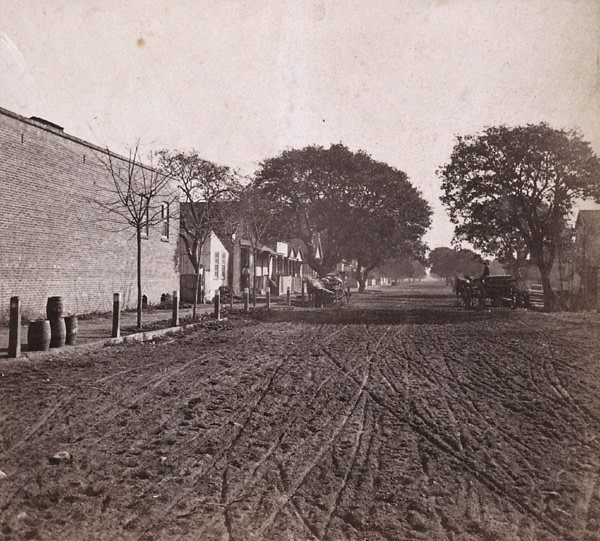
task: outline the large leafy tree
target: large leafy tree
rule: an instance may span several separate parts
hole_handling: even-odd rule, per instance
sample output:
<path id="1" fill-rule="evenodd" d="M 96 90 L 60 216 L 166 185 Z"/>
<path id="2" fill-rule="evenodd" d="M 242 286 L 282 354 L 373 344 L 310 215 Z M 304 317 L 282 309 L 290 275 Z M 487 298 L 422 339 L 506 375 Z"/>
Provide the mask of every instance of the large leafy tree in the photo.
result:
<path id="1" fill-rule="evenodd" d="M 341 259 L 357 261 L 357 279 L 362 290 L 370 271 L 390 258 L 403 255 L 421 255 L 424 248 L 421 240 L 430 223 L 430 209 L 418 190 L 413 187 L 404 173 L 388 165 L 374 160 L 363 151 L 353 152 L 340 143 L 326 149 L 317 145 L 287 151 L 263 162 L 256 176 L 254 185 L 268 203 L 273 213 L 273 226 L 280 236 L 300 237 L 308 247 L 307 261 L 320 275 L 331 271 Z M 316 259 L 318 240 L 323 250 L 323 259 Z"/>
<path id="2" fill-rule="evenodd" d="M 438 247 L 431 251 L 428 258 L 431 273 L 437 276 L 445 278 L 447 284 L 451 283 L 454 278 L 460 275 L 476 276 L 481 275 L 484 267 L 484 262 L 480 255 L 468 249 L 455 249 L 447 247 Z"/>
<path id="3" fill-rule="evenodd" d="M 416 258 L 409 256 L 404 256 L 397 258 L 392 258 L 383 265 L 378 268 L 374 271 L 382 276 L 385 276 L 394 280 L 408 278 L 409 280 L 425 278 L 427 274 L 425 266 Z"/>
<path id="4" fill-rule="evenodd" d="M 559 130 L 543 124 L 518 127 L 490 127 L 480 134 L 458 137 L 449 162 L 438 171 L 442 184 L 442 201 L 449 210 L 451 220 L 456 225 L 455 239 L 468 241 L 476 248 L 505 260 L 515 259 L 525 247 L 539 270 L 547 309 L 554 307 L 554 294 L 550 282 L 550 275 L 564 223 L 571 214 L 576 200 L 582 198 L 600 199 L 600 163 L 590 146 L 576 131 Z"/>

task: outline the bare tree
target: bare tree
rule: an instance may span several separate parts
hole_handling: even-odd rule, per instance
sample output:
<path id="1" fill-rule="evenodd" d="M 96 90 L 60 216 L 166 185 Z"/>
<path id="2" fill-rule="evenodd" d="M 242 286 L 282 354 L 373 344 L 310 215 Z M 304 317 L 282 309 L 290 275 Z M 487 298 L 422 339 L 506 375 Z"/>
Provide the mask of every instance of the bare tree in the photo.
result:
<path id="1" fill-rule="evenodd" d="M 197 153 L 162 150 L 158 154 L 158 166 L 166 175 L 177 182 L 181 200 L 180 229 L 180 236 L 187 255 L 194 269 L 195 279 L 192 319 L 196 318 L 197 305 L 201 294 L 201 277 L 202 273 L 201 256 L 202 247 L 209 237 L 212 231 L 222 229 L 224 217 L 223 203 L 231 199 L 239 186 L 237 176 L 229 167 L 217 165 L 199 157 Z"/>
<path id="2" fill-rule="evenodd" d="M 107 212 L 105 221 L 110 224 L 111 229 L 117 231 L 132 229 L 136 238 L 137 254 L 137 329 L 142 328 L 142 239 L 148 236 L 149 228 L 177 215 L 171 210 L 177 199 L 176 194 L 170 187 L 171 178 L 164 173 L 142 163 L 139 153 L 139 141 L 125 158 L 114 155 L 107 149 L 105 155 L 100 160 L 112 181 L 111 185 L 98 190 L 94 202 Z M 170 217 L 164 214 L 170 212 Z"/>

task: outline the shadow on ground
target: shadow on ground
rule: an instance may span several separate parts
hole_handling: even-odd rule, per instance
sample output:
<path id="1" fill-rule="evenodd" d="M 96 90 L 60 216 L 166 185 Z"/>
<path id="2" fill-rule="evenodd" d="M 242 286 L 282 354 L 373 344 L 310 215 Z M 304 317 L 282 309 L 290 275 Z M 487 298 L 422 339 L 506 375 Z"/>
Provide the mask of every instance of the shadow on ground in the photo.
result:
<path id="1" fill-rule="evenodd" d="M 341 309 L 331 308 L 281 309 L 267 311 L 263 309 L 256 310 L 252 314 L 255 319 L 265 322 L 292 322 L 312 324 L 363 324 L 382 325 L 405 324 L 431 324 L 435 325 L 458 324 L 486 320 L 492 320 L 496 321 L 505 320 L 513 316 L 515 312 L 508 309 L 486 309 L 480 310 L 449 307 L 445 305 L 440 307 L 416 308 L 397 308 L 391 309 L 359 308 L 345 307 Z"/>

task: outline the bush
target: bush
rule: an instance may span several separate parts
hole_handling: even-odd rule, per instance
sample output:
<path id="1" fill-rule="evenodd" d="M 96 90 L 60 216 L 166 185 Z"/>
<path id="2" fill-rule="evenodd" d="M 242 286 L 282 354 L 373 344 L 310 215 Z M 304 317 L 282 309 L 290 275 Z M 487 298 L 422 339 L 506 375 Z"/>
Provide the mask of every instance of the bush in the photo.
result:
<path id="1" fill-rule="evenodd" d="M 233 293 L 230 287 L 225 285 L 223 285 L 219 287 L 220 297 L 221 303 L 230 302 L 232 297 Z"/>

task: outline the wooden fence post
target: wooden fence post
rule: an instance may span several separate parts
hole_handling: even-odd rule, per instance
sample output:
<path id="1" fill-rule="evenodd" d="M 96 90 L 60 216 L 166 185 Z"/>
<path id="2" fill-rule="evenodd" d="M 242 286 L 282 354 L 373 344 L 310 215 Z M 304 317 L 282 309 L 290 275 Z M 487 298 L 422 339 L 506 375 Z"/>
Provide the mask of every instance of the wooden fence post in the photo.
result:
<path id="1" fill-rule="evenodd" d="M 250 289 L 246 288 L 244 290 L 244 312 L 247 313 L 249 312 L 249 290 Z"/>
<path id="2" fill-rule="evenodd" d="M 221 315 L 220 296 L 220 292 L 217 288 L 217 291 L 215 292 L 214 301 L 214 315 L 217 320 L 221 320 Z"/>
<path id="3" fill-rule="evenodd" d="M 270 310 L 270 289 L 267 289 L 266 292 L 266 309 L 269 310 Z"/>
<path id="4" fill-rule="evenodd" d="M 21 302 L 19 297 L 15 296 L 10 298 L 9 334 L 8 357 L 18 358 L 21 354 Z"/>
<path id="5" fill-rule="evenodd" d="M 172 325 L 174 326 L 178 326 L 179 324 L 179 302 L 178 291 L 174 289 L 172 299 Z"/>
<path id="6" fill-rule="evenodd" d="M 291 304 L 291 292 L 290 287 L 287 287 L 286 296 L 286 302 L 287 306 L 290 306 Z"/>
<path id="7" fill-rule="evenodd" d="M 112 336 L 114 338 L 118 338 L 120 335 L 120 329 L 121 307 L 121 293 L 114 293 L 113 300 L 113 313 Z"/>

